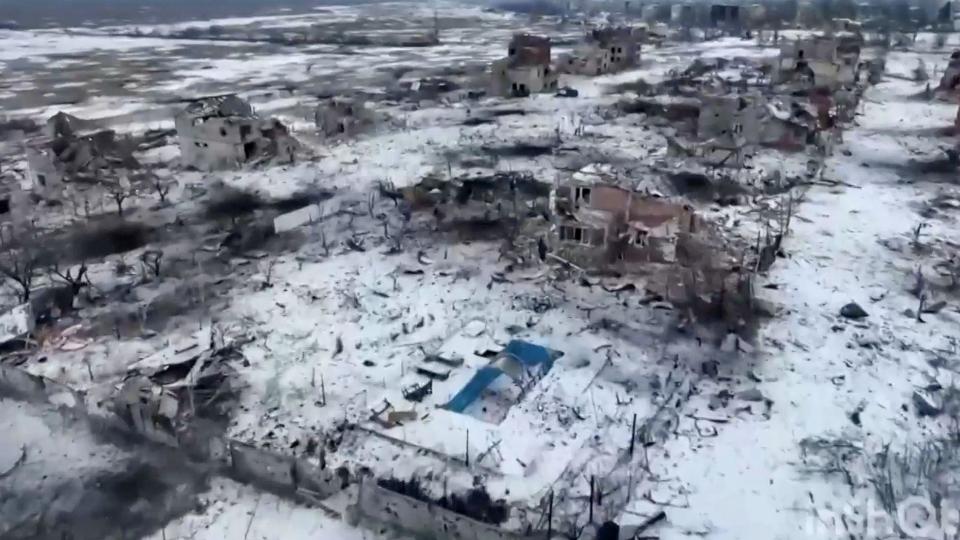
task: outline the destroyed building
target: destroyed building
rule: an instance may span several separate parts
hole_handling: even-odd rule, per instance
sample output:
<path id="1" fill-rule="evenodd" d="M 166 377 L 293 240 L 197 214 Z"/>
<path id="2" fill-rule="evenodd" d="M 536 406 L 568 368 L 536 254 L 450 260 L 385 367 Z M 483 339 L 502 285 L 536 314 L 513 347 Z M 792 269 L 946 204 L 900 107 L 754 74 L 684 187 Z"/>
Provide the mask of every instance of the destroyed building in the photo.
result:
<path id="1" fill-rule="evenodd" d="M 375 123 L 374 114 L 366 106 L 365 102 L 360 99 L 345 97 L 335 97 L 327 100 L 318 107 L 315 113 L 315 121 L 320 134 L 326 137 L 351 137 L 370 129 Z"/>
<path id="2" fill-rule="evenodd" d="M 670 21 L 671 17 L 671 11 L 672 5 L 668 4 L 656 3 L 658 4 L 646 4 L 641 7 L 641 19 L 648 23 L 653 23 Z"/>
<path id="3" fill-rule="evenodd" d="M 24 223 L 28 222 L 32 212 L 30 195 L 22 189 L 18 179 L 0 174 L 0 224 L 10 223 L 15 224 Z"/>
<path id="4" fill-rule="evenodd" d="M 416 101 L 425 100 L 438 100 L 447 95 L 460 89 L 460 85 L 453 81 L 448 79 L 436 77 L 419 77 L 407 80 L 400 79 L 399 86 L 403 92 L 395 98 L 399 101 L 406 98 Z"/>
<path id="5" fill-rule="evenodd" d="M 236 167 L 242 164 L 273 157 L 282 162 L 293 162 L 299 145 L 282 123 L 274 119 L 265 119 L 258 116 L 249 103 L 234 95 L 224 95 L 204 98 L 194 101 L 175 117 L 176 129 L 180 145 L 182 164 L 201 170 L 209 170 Z"/>
<path id="6" fill-rule="evenodd" d="M 819 87 L 834 90 L 838 88 L 851 86 L 856 82 L 860 51 L 859 39 L 852 34 L 842 36 L 817 36 L 784 42 L 781 46 L 777 69 L 779 82 L 788 85 L 795 91 L 806 90 Z"/>
<path id="7" fill-rule="evenodd" d="M 559 61 L 559 66 L 564 72 L 589 76 L 593 76 L 616 72 L 636 66 L 638 62 L 641 45 L 645 32 L 642 28 L 624 27 L 606 27 L 592 30 L 587 36 L 584 44 L 580 45 L 573 53 L 562 56 Z"/>
<path id="8" fill-rule="evenodd" d="M 60 196 L 65 183 L 80 181 L 94 182 L 115 181 L 119 171 L 139 168 L 140 164 L 133 155 L 134 144 L 126 138 L 118 137 L 114 131 L 103 128 L 95 122 L 83 120 L 61 112 L 48 119 L 41 138 L 31 141 L 26 148 L 27 177 L 36 193 L 45 198 L 56 198 Z"/>
<path id="9" fill-rule="evenodd" d="M 403 196 L 415 211 L 431 209 L 437 229 L 454 230 L 472 237 L 497 236 L 527 219 L 546 215 L 549 209 L 550 185 L 539 181 L 528 173 L 510 172 L 497 172 L 491 175 L 462 177 L 449 180 L 428 176 L 417 184 L 404 189 Z"/>
<path id="10" fill-rule="evenodd" d="M 669 21 L 673 24 L 687 28 L 696 25 L 697 21 L 697 6 L 690 3 L 680 3 L 676 4 L 668 5 L 669 11 Z"/>
<path id="11" fill-rule="evenodd" d="M 743 158 L 742 153 L 746 149 L 760 143 L 760 123 L 762 112 L 762 106 L 758 97 L 745 95 L 719 95 L 717 96 L 703 96 L 697 123 L 697 133 L 707 150 L 725 151 L 735 156 L 736 166 L 742 166 Z"/>
<path id="12" fill-rule="evenodd" d="M 847 32 L 856 34 L 860 34 L 862 32 L 863 26 L 861 22 L 847 18 L 836 18 L 831 21 L 831 28 L 836 32 Z"/>
<path id="13" fill-rule="evenodd" d="M 53 115 L 47 120 L 42 128 L 43 135 L 49 139 L 77 137 L 85 135 L 90 135 L 103 130 L 103 127 L 95 121 L 87 120 L 65 113 L 61 111 Z"/>
<path id="14" fill-rule="evenodd" d="M 506 97 L 524 97 L 530 94 L 557 90 L 558 84 L 558 75 L 551 61 L 551 43 L 549 38 L 527 34 L 515 34 L 508 47 L 508 56 L 493 63 L 491 67 L 491 94 Z"/>
<path id="15" fill-rule="evenodd" d="M 781 102 L 770 103 L 766 104 L 766 115 L 761 122 L 760 137 L 761 144 L 783 150 L 798 151 L 803 150 L 807 145 L 815 142 L 814 138 L 818 130 L 818 121 L 817 112 L 813 104 L 791 100 L 785 103 Z"/>
<path id="16" fill-rule="evenodd" d="M 733 31 L 739 29 L 742 23 L 741 16 L 741 6 L 734 4 L 712 4 L 710 7 L 709 16 L 710 26 L 714 28 L 719 28 Z"/>
<path id="17" fill-rule="evenodd" d="M 132 368 L 123 383 L 119 385 L 111 403 L 113 409 L 129 428 L 150 440 L 173 446 L 179 446 L 191 437 L 187 428 L 202 426 L 210 427 L 223 421 L 232 407 L 236 390 L 233 386 L 236 373 L 230 362 L 237 354 L 234 349 L 204 350 L 202 344 L 180 350 L 162 351 L 144 359 L 144 366 Z M 154 359 L 164 358 L 158 365 L 151 365 Z"/>
<path id="18" fill-rule="evenodd" d="M 560 256 L 584 267 L 617 266 L 633 263 L 678 263 L 678 242 L 682 242 L 681 236 L 695 234 L 698 229 L 698 218 L 691 206 L 639 193 L 610 183 L 570 183 L 556 188 L 554 213 L 556 222 L 552 232 L 552 242 Z"/>

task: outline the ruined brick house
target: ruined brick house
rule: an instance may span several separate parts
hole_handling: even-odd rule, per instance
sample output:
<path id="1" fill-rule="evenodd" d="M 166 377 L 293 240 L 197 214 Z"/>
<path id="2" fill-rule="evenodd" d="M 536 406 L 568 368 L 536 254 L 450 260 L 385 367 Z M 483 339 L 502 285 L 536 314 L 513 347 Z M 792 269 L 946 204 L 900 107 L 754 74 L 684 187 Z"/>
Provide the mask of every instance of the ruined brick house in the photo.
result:
<path id="1" fill-rule="evenodd" d="M 234 167 L 266 157 L 275 157 L 282 162 L 292 162 L 299 145 L 283 124 L 274 119 L 265 119 L 258 116 L 249 103 L 234 95 L 223 95 L 199 99 L 191 103 L 174 118 L 181 151 L 182 165 L 202 170 L 210 170 Z"/>
<path id="2" fill-rule="evenodd" d="M 364 132 L 375 124 L 374 113 L 367 108 L 364 100 L 346 97 L 335 97 L 327 100 L 318 107 L 315 113 L 315 120 L 319 133 L 325 137 L 352 137 Z"/>
<path id="3" fill-rule="evenodd" d="M 578 47 L 572 54 L 564 55 L 560 58 L 558 64 L 560 69 L 564 72 L 588 76 L 594 76 L 618 72 L 638 65 L 641 45 L 645 32 L 645 28 L 625 27 L 605 27 L 592 30 L 587 36 L 584 44 Z"/>
<path id="4" fill-rule="evenodd" d="M 508 57 L 494 62 L 491 67 L 491 94 L 505 97 L 524 97 L 531 94 L 556 90 L 558 86 L 558 74 L 551 60 L 551 43 L 549 38 L 527 34 L 515 34 L 508 45 Z"/>
<path id="5" fill-rule="evenodd" d="M 818 36 L 785 42 L 781 45 L 777 68 L 779 83 L 793 86 L 796 91 L 820 87 L 833 90 L 842 87 L 852 86 L 856 83 L 860 52 L 859 38 L 852 35 L 837 35 L 835 36 Z"/>
<path id="6" fill-rule="evenodd" d="M 697 134 L 707 151 L 718 151 L 734 156 L 733 165 L 742 166 L 744 151 L 760 143 L 760 124 L 763 112 L 761 100 L 757 96 L 733 94 L 702 96 L 697 125 Z"/>
<path id="7" fill-rule="evenodd" d="M 674 263 L 683 258 L 682 250 L 683 238 L 698 233 L 698 217 L 690 206 L 665 199 L 638 193 L 614 184 L 599 183 L 589 184 L 575 182 L 558 187 L 554 196 L 554 225 L 552 229 L 551 242 L 560 256 L 584 267 L 621 266 L 633 263 Z"/>
<path id="8" fill-rule="evenodd" d="M 57 198 L 61 195 L 66 183 L 78 181 L 98 182 L 115 180 L 121 171 L 139 168 L 140 164 L 133 155 L 135 144 L 127 138 L 119 137 L 114 131 L 105 129 L 95 122 L 83 120 L 64 113 L 58 113 L 49 119 L 43 129 L 43 135 L 26 146 L 27 178 L 36 193 L 45 198 Z"/>

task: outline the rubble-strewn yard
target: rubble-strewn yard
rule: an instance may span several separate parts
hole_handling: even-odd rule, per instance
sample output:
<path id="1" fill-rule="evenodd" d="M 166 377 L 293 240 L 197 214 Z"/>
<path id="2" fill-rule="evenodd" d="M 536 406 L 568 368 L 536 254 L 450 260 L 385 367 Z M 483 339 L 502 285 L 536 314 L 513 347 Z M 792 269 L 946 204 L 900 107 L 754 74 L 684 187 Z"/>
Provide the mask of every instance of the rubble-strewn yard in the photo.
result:
<path id="1" fill-rule="evenodd" d="M 950 497 L 958 418 L 955 372 L 960 276 L 955 103 L 933 98 L 913 75 L 919 59 L 941 72 L 949 56 L 925 36 L 891 52 L 865 46 L 859 60 L 884 59 L 885 77 L 868 86 L 843 123 L 815 90 L 798 99 L 794 81 L 766 80 L 781 51 L 740 37 L 644 45 L 639 63 L 610 76 L 560 75 L 560 85 L 577 91 L 512 99 L 469 95 L 517 30 L 552 36 L 555 53 L 571 50 L 581 33 L 573 26 L 453 5 L 438 8 L 439 46 L 278 42 L 271 30 L 330 23 L 352 29 L 358 13 L 391 37 L 402 21 L 427 31 L 434 11 L 388 4 L 374 8 L 334 7 L 326 14 L 201 23 L 228 26 L 232 42 L 177 26 L 2 32 L 0 106 L 20 123 L 0 154 L 11 218 L 0 243 L 0 271 L 6 278 L 5 304 L 35 316 L 5 347 L 2 364 L 71 388 L 94 418 L 112 417 L 156 442 L 182 447 L 168 459 L 203 456 L 212 471 L 237 478 L 233 445 L 264 452 L 283 465 L 266 465 L 267 490 L 222 478 L 155 484 L 156 455 L 138 467 L 110 442 L 81 441 L 75 483 L 123 463 L 166 509 L 134 532 L 154 538 L 386 538 L 391 524 L 364 520 L 363 500 L 383 489 L 480 527 L 500 527 L 515 539 L 552 530 L 577 538 L 589 520 L 639 526 L 660 538 L 799 538 L 847 506 L 876 500 L 891 515 L 906 496 Z M 0 448 L 0 474 L 67 473 L 33 458 L 50 445 L 29 429 L 40 413 L 3 401 L 3 415 L 18 434 L 16 448 Z M 253 108 L 221 96 L 207 102 L 240 110 L 184 119 L 191 129 L 215 116 L 224 123 L 186 140 L 196 158 L 183 163 L 171 119 L 195 97 L 239 93 Z M 29 148 L 54 148 L 63 185 L 40 188 L 36 165 L 24 156 L 21 135 Z M 238 127 L 229 159 L 203 160 L 207 139 Z M 16 485 L 9 501 L 0 493 L 0 516 L 32 493 L 57 498 L 44 483 Z M 81 134 L 43 138 L 46 118 L 60 109 Z M 263 148 L 246 137 L 259 125 L 299 142 Z M 337 486 L 328 498 L 300 472 L 304 466 Z M 893 468 L 928 481 L 898 484 L 886 477 Z M 197 510 L 170 502 L 171 489 L 184 489 Z M 64 507 L 63 523 L 85 524 L 83 510 Z M 57 85 L 100 69 L 86 87 Z M 845 537 L 864 538 L 854 522 L 842 522 Z M 118 146 L 130 149 L 135 161 L 111 156 Z M 86 140 L 92 125 L 111 139 Z M 350 86 L 357 99 L 331 100 Z"/>

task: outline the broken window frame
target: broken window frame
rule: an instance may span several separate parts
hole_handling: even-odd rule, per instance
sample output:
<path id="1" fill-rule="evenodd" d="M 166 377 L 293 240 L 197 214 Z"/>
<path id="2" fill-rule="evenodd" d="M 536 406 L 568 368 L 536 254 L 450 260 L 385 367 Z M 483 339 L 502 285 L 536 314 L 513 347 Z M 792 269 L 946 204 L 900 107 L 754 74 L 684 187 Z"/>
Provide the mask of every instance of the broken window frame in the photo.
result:
<path id="1" fill-rule="evenodd" d="M 650 235 L 648 230 L 640 229 L 636 229 L 633 237 L 632 242 L 634 246 L 643 248 L 649 246 L 649 239 Z"/>
<path id="2" fill-rule="evenodd" d="M 590 238 L 589 234 L 590 230 L 584 227 L 572 225 L 561 225 L 559 232 L 559 237 L 562 242 L 573 243 L 586 246 L 591 246 Z"/>
<path id="3" fill-rule="evenodd" d="M 590 205 L 592 196 L 592 188 L 585 186 L 576 186 L 574 196 L 574 200 L 577 204 L 581 202 Z"/>

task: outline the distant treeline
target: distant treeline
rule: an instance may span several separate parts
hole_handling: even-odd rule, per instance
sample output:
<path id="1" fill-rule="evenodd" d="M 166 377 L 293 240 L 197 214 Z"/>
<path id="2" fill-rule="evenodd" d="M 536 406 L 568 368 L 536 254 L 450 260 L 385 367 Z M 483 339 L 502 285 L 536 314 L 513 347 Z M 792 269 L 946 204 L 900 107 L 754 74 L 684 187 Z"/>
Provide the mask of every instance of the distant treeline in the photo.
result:
<path id="1" fill-rule="evenodd" d="M 0 0 L 0 28 L 17 28 L 24 29 L 88 25 L 93 26 L 139 24 L 160 24 L 228 17 L 241 17 L 276 14 L 282 12 L 291 14 L 307 12 L 324 5 L 363 4 L 374 2 L 370 0 L 142 0 Z"/>

